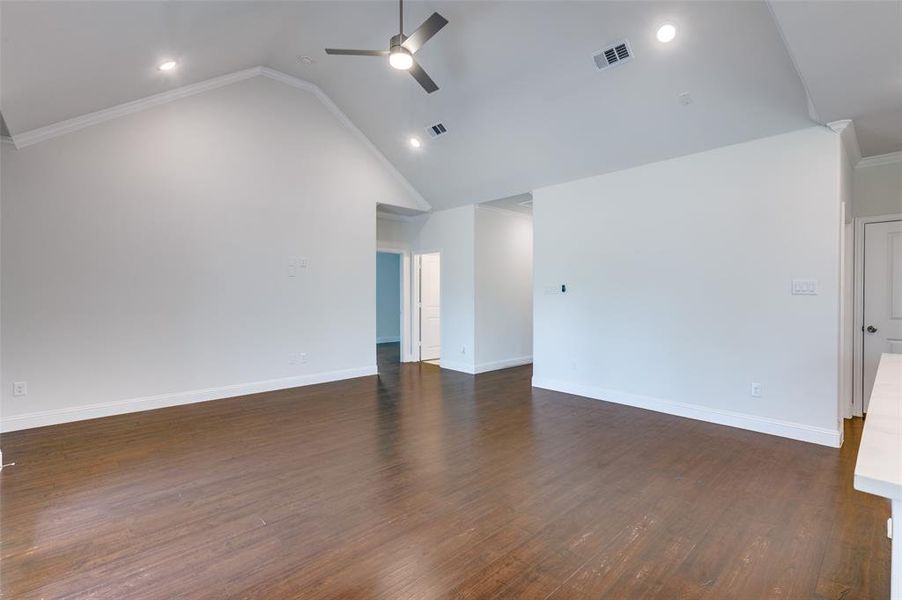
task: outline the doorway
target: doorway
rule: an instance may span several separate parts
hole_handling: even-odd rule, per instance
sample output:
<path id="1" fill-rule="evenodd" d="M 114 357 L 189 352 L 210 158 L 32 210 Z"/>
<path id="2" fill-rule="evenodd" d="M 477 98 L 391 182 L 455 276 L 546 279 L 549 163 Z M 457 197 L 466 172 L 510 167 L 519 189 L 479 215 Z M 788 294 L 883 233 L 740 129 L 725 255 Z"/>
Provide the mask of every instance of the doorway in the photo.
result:
<path id="1" fill-rule="evenodd" d="M 389 362 L 394 363 L 401 363 L 402 297 L 402 255 L 394 252 L 377 251 L 376 256 L 376 335 L 377 363 Z"/>
<path id="2" fill-rule="evenodd" d="M 417 255 L 417 262 L 418 320 L 420 360 L 438 365 L 440 360 L 441 348 L 441 261 L 440 252 Z"/>
<path id="3" fill-rule="evenodd" d="M 859 290 L 856 317 L 856 336 L 856 371 L 858 375 L 855 393 L 855 414 L 865 413 L 882 353 L 902 353 L 902 214 L 890 217 L 861 219 L 859 223 L 860 241 L 858 245 L 859 255 L 856 283 Z"/>

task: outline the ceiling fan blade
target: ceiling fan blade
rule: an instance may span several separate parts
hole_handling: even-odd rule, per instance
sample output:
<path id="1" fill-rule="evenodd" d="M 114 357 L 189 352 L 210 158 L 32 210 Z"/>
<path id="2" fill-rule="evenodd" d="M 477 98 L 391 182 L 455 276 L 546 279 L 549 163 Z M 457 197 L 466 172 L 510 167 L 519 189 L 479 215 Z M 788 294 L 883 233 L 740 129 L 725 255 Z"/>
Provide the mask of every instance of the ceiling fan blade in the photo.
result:
<path id="1" fill-rule="evenodd" d="M 433 93 L 439 89 L 437 85 L 426 73 L 419 64 L 414 61 L 412 65 L 408 71 L 424 89 L 428 93 Z"/>
<path id="2" fill-rule="evenodd" d="M 432 37 L 448 23 L 446 19 L 436 12 L 431 15 L 421 26 L 408 37 L 405 40 L 401 45 L 411 53 L 415 53 Z"/>
<path id="3" fill-rule="evenodd" d="M 390 54 L 388 50 L 369 50 L 347 49 L 340 49 L 326 48 L 325 52 L 330 55 L 343 55 L 366 56 L 387 56 Z"/>

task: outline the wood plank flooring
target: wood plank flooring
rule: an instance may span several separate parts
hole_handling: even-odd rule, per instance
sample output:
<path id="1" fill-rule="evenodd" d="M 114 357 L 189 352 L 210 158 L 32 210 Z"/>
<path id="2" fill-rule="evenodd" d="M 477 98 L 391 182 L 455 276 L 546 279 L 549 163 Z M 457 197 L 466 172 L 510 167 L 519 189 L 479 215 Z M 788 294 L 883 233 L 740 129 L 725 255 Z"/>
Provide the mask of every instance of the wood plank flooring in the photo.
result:
<path id="1" fill-rule="evenodd" d="M 884 534 L 888 503 L 850 488 L 862 422 L 848 423 L 845 448 L 837 450 L 552 392 L 531 389 L 529 366 L 472 376 L 420 364 L 397 365 L 397 344 L 379 348 L 380 376 L 11 433 L 1 437 L 5 460 L 17 463 L 0 474 L 0 589 L 4 598 L 724 598 L 889 598 L 889 541 Z"/>

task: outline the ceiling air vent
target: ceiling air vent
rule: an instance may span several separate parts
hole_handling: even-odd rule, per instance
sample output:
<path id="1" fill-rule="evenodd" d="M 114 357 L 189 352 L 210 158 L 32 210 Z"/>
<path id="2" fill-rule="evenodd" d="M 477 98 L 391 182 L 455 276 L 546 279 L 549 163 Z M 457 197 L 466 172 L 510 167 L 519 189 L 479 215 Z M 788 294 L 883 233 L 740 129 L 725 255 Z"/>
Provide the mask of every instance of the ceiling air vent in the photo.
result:
<path id="1" fill-rule="evenodd" d="M 628 40 L 622 40 L 593 54 L 593 59 L 598 70 L 604 70 L 618 64 L 626 62 L 632 59 L 633 55 Z"/>
<path id="2" fill-rule="evenodd" d="M 434 138 L 441 136 L 447 133 L 445 125 L 440 122 L 430 126 L 426 128 L 430 136 Z"/>

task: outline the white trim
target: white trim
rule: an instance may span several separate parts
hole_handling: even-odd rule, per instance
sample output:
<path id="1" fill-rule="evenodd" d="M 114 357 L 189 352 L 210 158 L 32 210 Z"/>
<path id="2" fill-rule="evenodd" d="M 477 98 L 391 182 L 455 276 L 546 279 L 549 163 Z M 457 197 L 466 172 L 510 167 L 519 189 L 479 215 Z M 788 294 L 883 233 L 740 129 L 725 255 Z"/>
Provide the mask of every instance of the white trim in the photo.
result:
<path id="1" fill-rule="evenodd" d="M 444 266 L 441 259 L 442 253 L 441 249 L 436 250 L 420 251 L 413 253 L 413 261 L 412 286 L 410 290 L 410 296 L 412 300 L 411 320 L 413 336 L 412 334 L 411 354 L 412 362 L 418 362 L 423 360 L 421 350 L 422 344 L 420 322 L 421 299 L 420 294 L 420 284 L 421 260 L 424 255 L 438 254 L 440 262 L 440 283 L 444 279 Z M 444 327 L 444 297 L 440 292 L 440 327 Z M 439 360 L 443 360 L 442 355 L 441 347 Z M 462 370 L 453 367 L 452 370 Z"/>
<path id="2" fill-rule="evenodd" d="M 861 161 L 862 157 L 856 131 L 852 119 L 844 119 L 827 123 L 827 127 L 840 135 L 841 140 L 847 151 L 851 165 L 854 167 Z"/>
<path id="3" fill-rule="evenodd" d="M 421 210 L 430 210 L 431 206 L 409 182 L 363 133 L 319 87 L 312 83 L 263 66 L 257 66 L 177 88 L 136 100 L 69 119 L 11 136 L 14 144 L 19 149 L 94 125 L 228 85 L 249 79 L 256 76 L 262 76 L 311 93 L 349 130 L 363 143 L 392 175 L 416 200 Z"/>
<path id="4" fill-rule="evenodd" d="M 468 374 L 475 375 L 476 373 L 474 366 L 469 363 L 448 361 L 440 357 L 439 360 L 439 368 L 451 370 Z"/>
<path id="5" fill-rule="evenodd" d="M 853 356 L 854 338 L 853 332 L 854 326 L 854 276 L 854 225 L 852 221 L 846 221 L 849 208 L 847 202 L 841 202 L 840 273 L 840 311 L 839 326 L 840 330 L 839 351 L 839 414 L 842 419 L 851 418 L 853 414 L 853 376 L 854 360 Z"/>
<path id="6" fill-rule="evenodd" d="M 420 280 L 421 260 L 422 254 L 417 253 L 413 253 L 411 264 L 411 286 L 409 294 L 411 301 L 410 326 L 411 324 L 411 342 L 410 346 L 411 356 L 414 362 L 418 362 L 422 359 L 421 350 L 420 319 Z"/>
<path id="7" fill-rule="evenodd" d="M 414 355 L 413 342 L 414 338 L 412 333 L 411 320 L 412 307 L 411 294 L 411 251 L 405 244 L 390 242 L 377 241 L 377 252 L 386 252 L 400 255 L 400 261 L 401 328 L 399 338 L 395 340 L 401 343 L 401 362 L 414 362 L 419 359 Z M 376 343 L 381 343 L 378 338 Z"/>
<path id="8" fill-rule="evenodd" d="M 94 125 L 132 114 L 177 100 L 252 78 L 261 74 L 261 67 L 253 67 L 178 88 L 69 119 L 11 136 L 17 148 L 22 148 Z"/>
<path id="9" fill-rule="evenodd" d="M 376 344 L 390 343 L 399 343 L 402 337 L 399 336 L 389 336 L 385 337 L 377 337 Z"/>
<path id="10" fill-rule="evenodd" d="M 530 364 L 534 361 L 532 355 L 506 359 L 473 365 L 465 362 L 456 362 L 439 359 L 440 367 L 444 369 L 448 369 L 473 375 Z"/>
<path id="11" fill-rule="evenodd" d="M 812 99 L 807 81 L 798 65 L 795 55 L 791 47 L 783 30 L 781 23 L 773 9 L 772 3 L 778 0 L 766 0 L 765 4 L 781 39 L 783 47 L 785 48 L 801 84 L 806 97 L 807 109 L 808 115 L 811 120 L 817 123 L 822 123 Z"/>
<path id="12" fill-rule="evenodd" d="M 520 366 L 530 364 L 533 362 L 533 358 L 530 354 L 529 356 L 525 356 L 506 359 L 477 364 L 474 369 L 473 372 L 477 374 Z"/>
<path id="13" fill-rule="evenodd" d="M 80 406 L 22 414 L 4 418 L 0 424 L 0 431 L 5 432 L 122 414 L 234 397 L 239 396 L 374 375 L 378 372 L 376 366 L 370 366 L 246 383 L 196 390 L 163 394 Z"/>
<path id="14" fill-rule="evenodd" d="M 863 354 L 864 335 L 862 329 L 864 325 L 864 285 L 863 281 L 864 265 L 864 231 L 865 224 L 896 221 L 902 220 L 902 213 L 854 218 L 854 257 L 853 282 L 854 288 L 853 311 L 853 350 L 852 354 L 853 366 L 852 382 L 853 388 L 853 396 L 852 415 L 857 416 L 863 416 Z"/>
<path id="15" fill-rule="evenodd" d="M 855 167 L 858 168 L 865 168 L 890 164 L 893 164 L 902 162 L 902 151 L 890 153 L 862 158 Z"/>
<path id="16" fill-rule="evenodd" d="M 551 390 L 654 411 L 748 430 L 833 447 L 840 447 L 841 441 L 840 431 L 730 411 L 601 388 L 549 379 L 533 377 L 532 382 L 533 387 Z"/>
<path id="17" fill-rule="evenodd" d="M 400 222 L 412 222 L 415 220 L 415 216 L 420 216 L 418 215 L 413 215 L 409 216 L 392 213 L 384 212 L 377 210 L 377 219 L 381 219 L 386 220 Z"/>
<path id="18" fill-rule="evenodd" d="M 506 216 L 513 215 L 529 220 L 533 220 L 533 215 L 530 213 L 526 213 L 510 209 L 507 209 L 495 206 L 483 204 L 475 204 L 476 210 L 480 210 L 494 212 L 502 214 Z"/>

